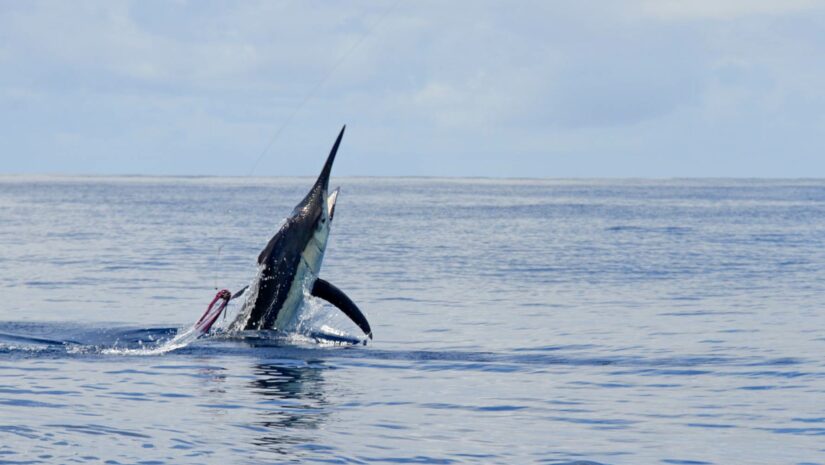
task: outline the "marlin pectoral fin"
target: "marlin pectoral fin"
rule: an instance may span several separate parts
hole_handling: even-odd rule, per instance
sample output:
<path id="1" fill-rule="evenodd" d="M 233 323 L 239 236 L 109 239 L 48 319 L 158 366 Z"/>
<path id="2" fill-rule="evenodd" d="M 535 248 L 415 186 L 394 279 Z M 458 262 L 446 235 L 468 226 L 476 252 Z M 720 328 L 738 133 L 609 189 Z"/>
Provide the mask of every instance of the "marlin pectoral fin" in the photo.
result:
<path id="1" fill-rule="evenodd" d="M 373 338 L 372 331 L 366 318 L 354 302 L 339 289 L 330 283 L 322 279 L 318 278 L 314 283 L 311 294 L 316 297 L 323 299 L 340 309 L 347 316 L 371 339 Z"/>

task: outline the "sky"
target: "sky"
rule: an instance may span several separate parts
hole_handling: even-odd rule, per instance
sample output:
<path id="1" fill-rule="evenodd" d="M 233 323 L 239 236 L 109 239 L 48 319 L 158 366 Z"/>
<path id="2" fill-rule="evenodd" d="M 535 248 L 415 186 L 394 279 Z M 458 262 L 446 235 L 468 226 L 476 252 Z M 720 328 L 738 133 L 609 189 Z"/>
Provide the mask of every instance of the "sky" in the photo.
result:
<path id="1" fill-rule="evenodd" d="M 0 174 L 287 176 L 316 175 L 341 125 L 348 124 L 334 172 L 338 176 L 640 177 L 825 177 L 825 2 L 795 0 L 461 1 L 240 1 L 0 1 Z"/>

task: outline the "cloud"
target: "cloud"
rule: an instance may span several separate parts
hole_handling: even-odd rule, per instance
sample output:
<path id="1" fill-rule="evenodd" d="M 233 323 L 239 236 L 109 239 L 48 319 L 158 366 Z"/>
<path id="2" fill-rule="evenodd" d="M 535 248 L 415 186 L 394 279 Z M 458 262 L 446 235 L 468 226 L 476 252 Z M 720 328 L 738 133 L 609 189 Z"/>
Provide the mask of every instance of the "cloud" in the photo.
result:
<path id="1" fill-rule="evenodd" d="M 764 151 L 793 136 L 804 153 L 815 153 L 815 132 L 822 130 L 825 66 L 812 58 L 825 53 L 825 12 L 811 2 L 678 2 L 641 0 L 628 2 L 404 2 L 350 2 L 332 5 L 322 2 L 96 2 L 23 2 L 6 4 L 0 14 L 0 138 L 7 142 L 5 170 L 205 174 L 246 174 L 278 127 L 293 118 L 259 166 L 259 174 L 311 174 L 317 169 L 314 156 L 343 122 L 351 123 L 347 141 L 352 153 L 340 160 L 340 174 L 562 175 L 595 172 L 607 166 L 617 175 L 643 173 L 677 174 L 700 163 L 682 164 L 683 157 L 707 157 L 711 150 Z M 742 166 L 770 173 L 771 158 L 765 154 L 760 165 Z M 768 129 L 759 140 L 747 135 Z"/>
<path id="2" fill-rule="evenodd" d="M 654 18 L 669 20 L 699 20 L 703 19 L 722 20 L 727 20 L 747 16 L 768 15 L 773 16 L 791 14 L 821 8 L 821 3 L 814 0 L 727 0 L 723 1 L 709 0 L 694 0 L 690 1 L 670 0 L 645 0 L 640 2 L 641 12 Z"/>

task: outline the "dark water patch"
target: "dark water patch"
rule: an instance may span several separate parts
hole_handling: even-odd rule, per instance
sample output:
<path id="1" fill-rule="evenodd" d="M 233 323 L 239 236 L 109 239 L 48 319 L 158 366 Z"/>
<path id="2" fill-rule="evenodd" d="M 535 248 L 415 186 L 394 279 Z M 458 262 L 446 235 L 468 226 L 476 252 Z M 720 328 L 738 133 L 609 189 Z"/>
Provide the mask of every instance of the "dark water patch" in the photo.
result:
<path id="1" fill-rule="evenodd" d="M 156 402 L 158 401 L 151 398 L 149 398 L 146 394 L 140 393 L 141 394 L 129 393 L 112 392 L 110 393 L 102 394 L 102 396 L 128 401 L 135 402 Z"/>
<path id="2" fill-rule="evenodd" d="M 23 426 L 9 425 L 0 425 L 0 433 L 4 433 L 16 435 L 26 438 L 31 439 L 35 439 L 41 437 L 36 431 L 31 428 Z"/>
<path id="3" fill-rule="evenodd" d="M 710 370 L 688 369 L 664 368 L 658 369 L 644 368 L 640 368 L 630 371 L 626 370 L 610 372 L 614 375 L 626 375 L 649 376 L 697 376 L 715 373 Z"/>
<path id="4" fill-rule="evenodd" d="M 785 260 L 777 262 L 777 265 L 781 267 L 788 267 L 800 265 L 807 265 L 812 264 L 810 261 L 801 259 L 797 259 L 795 260 Z"/>
<path id="5" fill-rule="evenodd" d="M 0 333 L 0 344 L 5 343 L 12 343 L 36 345 L 59 346 L 70 344 L 79 344 L 75 341 L 68 341 L 56 340 L 27 336 L 17 335 L 5 333 Z"/>
<path id="6" fill-rule="evenodd" d="M 369 402 L 358 403 L 354 403 L 346 402 L 338 405 L 341 407 L 347 408 L 364 407 L 368 407 L 383 406 L 392 407 L 412 405 L 415 403 L 407 401 L 389 401 L 383 402 L 367 401 Z"/>
<path id="7" fill-rule="evenodd" d="M 143 392 L 136 392 L 116 391 L 110 391 L 109 394 L 117 396 L 126 397 L 144 397 L 147 395 Z"/>
<path id="8" fill-rule="evenodd" d="M 825 377 L 825 371 L 817 373 L 812 372 L 790 371 L 766 370 L 761 371 L 726 372 L 719 372 L 716 374 L 723 376 L 727 375 L 736 376 L 740 376 L 752 378 L 783 378 L 787 379 L 804 378 L 810 377 L 811 378 L 821 378 Z"/>
<path id="9" fill-rule="evenodd" d="M 549 465 L 608 465 L 598 462 L 591 461 L 585 460 L 580 460 L 570 461 L 555 459 L 542 459 L 537 462 Z"/>
<path id="10" fill-rule="evenodd" d="M 694 311 L 672 312 L 659 313 L 658 316 L 713 316 L 736 315 L 751 315 L 755 312 L 737 311 L 722 311 L 700 310 Z"/>
<path id="11" fill-rule="evenodd" d="M 480 459 L 492 459 L 496 457 L 496 456 L 492 454 L 474 453 L 456 453 L 455 456 L 460 457 L 479 460 Z"/>
<path id="12" fill-rule="evenodd" d="M 141 370 L 129 368 L 130 369 L 124 369 L 108 371 L 104 372 L 110 375 L 144 375 L 155 376 L 162 375 L 163 373 L 147 370 Z"/>
<path id="13" fill-rule="evenodd" d="M 825 428 L 819 428 L 815 427 L 807 428 L 798 428 L 787 427 L 783 428 L 762 428 L 763 430 L 778 434 L 800 435 L 807 436 L 825 436 Z"/>
<path id="14" fill-rule="evenodd" d="M 593 387 L 610 389 L 623 388 L 633 388 L 637 385 L 633 384 L 614 382 L 603 382 L 581 381 L 574 381 L 569 384 L 573 385 L 584 386 L 589 386 Z"/>
<path id="15" fill-rule="evenodd" d="M 252 431 L 254 432 L 265 433 L 269 431 L 268 427 L 252 424 L 235 424 L 234 426 L 242 429 Z"/>
<path id="16" fill-rule="evenodd" d="M 185 364 L 180 364 L 178 365 L 154 365 L 150 367 L 153 369 L 162 370 L 181 371 L 186 372 L 207 370 L 210 371 L 224 371 L 227 369 L 225 367 L 214 365 L 207 365 Z"/>
<path id="17" fill-rule="evenodd" d="M 640 422 L 634 420 L 620 419 L 594 418 L 556 417 L 549 417 L 552 421 L 585 425 L 595 427 L 598 429 L 623 429 Z"/>
<path id="18" fill-rule="evenodd" d="M 86 425 L 60 424 L 45 424 L 44 427 L 46 427 L 77 432 L 84 434 L 97 436 L 114 435 L 135 438 L 149 439 L 151 437 L 144 434 L 126 430 L 94 424 Z"/>
<path id="19" fill-rule="evenodd" d="M 37 401 L 26 399 L 10 399 L 0 398 L 0 404 L 12 407 L 35 408 L 62 408 L 67 406 L 64 404 L 60 404 Z"/>
<path id="20" fill-rule="evenodd" d="M 787 386 L 763 385 L 752 385 L 748 386 L 742 386 L 735 388 L 739 390 L 754 391 L 762 391 L 780 389 L 788 389 L 794 387 Z"/>
<path id="21" fill-rule="evenodd" d="M 524 406 L 502 405 L 496 405 L 494 406 L 488 406 L 480 407 L 476 408 L 476 411 L 487 412 L 509 412 L 523 410 L 529 408 Z"/>
<path id="22" fill-rule="evenodd" d="M 468 405 L 462 405 L 446 403 L 424 403 L 419 405 L 423 408 L 439 410 L 460 410 L 476 412 L 510 412 L 524 410 L 528 407 L 523 406 L 507 405 L 478 406 Z"/>
<path id="23" fill-rule="evenodd" d="M 473 371 L 493 373 L 514 373 L 524 371 L 524 366 L 501 363 L 482 363 L 470 362 L 450 363 L 434 362 L 430 362 L 422 363 L 412 368 L 424 371 L 463 371 L 468 370 Z"/>
<path id="24" fill-rule="evenodd" d="M 685 426 L 696 428 L 700 428 L 723 429 L 727 429 L 736 428 L 736 425 L 727 424 L 705 423 L 685 423 Z"/>
<path id="25" fill-rule="evenodd" d="M 520 347 L 512 349 L 512 351 L 517 352 L 551 352 L 567 350 L 588 350 L 596 348 L 597 346 L 590 344 L 572 344 L 570 345 L 544 346 L 532 347 Z"/>
<path id="26" fill-rule="evenodd" d="M 714 462 L 709 462 L 697 460 L 677 459 L 664 459 L 660 462 L 672 465 L 712 465 Z"/>
<path id="27" fill-rule="evenodd" d="M 395 430 L 409 430 L 410 428 L 406 426 L 400 424 L 394 423 L 374 423 L 376 424 L 371 425 L 379 428 Z"/>
<path id="28" fill-rule="evenodd" d="M 755 234 L 751 236 L 749 240 L 755 242 L 763 242 L 773 244 L 791 244 L 799 242 L 799 235 L 777 234 Z"/>
<path id="29" fill-rule="evenodd" d="M 48 389 L 37 390 L 27 389 L 12 388 L 8 387 L 0 386 L 0 394 L 21 394 L 44 395 L 54 395 L 58 396 L 71 395 L 76 395 L 81 393 L 78 391 L 68 391 Z"/>
<path id="30" fill-rule="evenodd" d="M 801 358 L 784 357 L 780 358 L 767 358 L 763 360 L 750 361 L 746 361 L 742 366 L 783 366 L 804 365 L 805 361 Z"/>
<path id="31" fill-rule="evenodd" d="M 358 458 L 369 463 L 384 463 L 407 464 L 439 465 L 447 465 L 457 463 L 456 460 L 444 458 L 437 458 L 424 455 L 416 455 L 418 456 L 398 457 L 387 456 L 385 457 L 360 457 Z"/>
<path id="32" fill-rule="evenodd" d="M 25 286 L 39 288 L 57 289 L 66 288 L 74 288 L 80 286 L 94 286 L 96 282 L 90 279 L 75 279 L 71 280 L 66 280 L 62 281 L 52 280 L 36 280 L 26 281 L 23 283 Z"/>
<path id="33" fill-rule="evenodd" d="M 190 398 L 194 397 L 194 396 L 190 394 L 180 393 L 160 393 L 159 396 L 167 398 Z"/>
<path id="34" fill-rule="evenodd" d="M 794 421 L 806 423 L 825 423 L 825 417 L 815 417 L 813 418 L 792 418 L 792 421 Z"/>
<path id="35" fill-rule="evenodd" d="M 693 231 L 693 229 L 688 227 L 670 226 L 659 226 L 655 227 L 627 225 L 618 225 L 605 228 L 604 230 L 610 232 L 622 232 L 644 234 L 653 234 L 676 235 L 678 236 L 687 234 Z"/>

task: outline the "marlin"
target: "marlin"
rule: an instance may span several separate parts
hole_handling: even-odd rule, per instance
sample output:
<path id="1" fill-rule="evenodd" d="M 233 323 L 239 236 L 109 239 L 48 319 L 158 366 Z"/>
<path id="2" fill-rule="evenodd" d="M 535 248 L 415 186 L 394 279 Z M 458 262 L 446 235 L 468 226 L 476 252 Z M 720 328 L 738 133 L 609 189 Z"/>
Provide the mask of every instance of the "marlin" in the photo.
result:
<path id="1" fill-rule="evenodd" d="M 366 317 L 349 297 L 337 287 L 318 276 L 321 269 L 339 190 L 328 191 L 331 170 L 346 127 L 341 130 L 327 158 L 319 177 L 303 200 L 295 206 L 292 212 L 258 256 L 258 274 L 251 286 L 243 306 L 232 326 L 234 329 L 253 330 L 288 330 L 294 327 L 304 300 L 304 289 L 310 290 L 311 295 L 323 299 L 341 310 L 372 340 L 372 331 Z M 237 297 L 243 290 L 232 297 Z"/>

